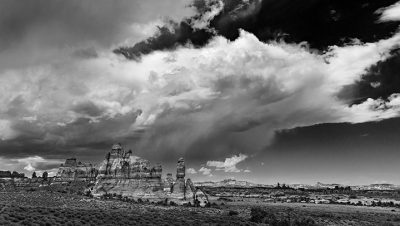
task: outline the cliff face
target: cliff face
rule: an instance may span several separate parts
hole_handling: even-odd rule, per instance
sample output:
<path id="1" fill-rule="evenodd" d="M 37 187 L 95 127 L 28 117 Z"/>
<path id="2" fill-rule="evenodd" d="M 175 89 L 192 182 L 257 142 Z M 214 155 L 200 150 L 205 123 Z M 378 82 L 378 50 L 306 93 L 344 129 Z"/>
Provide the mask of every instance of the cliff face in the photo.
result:
<path id="1" fill-rule="evenodd" d="M 98 170 L 90 164 L 88 163 L 77 162 L 76 158 L 71 158 L 66 160 L 64 164 L 61 164 L 57 173 L 54 179 L 54 182 L 60 182 L 81 181 L 93 181 L 95 180 L 98 173 Z"/>
<path id="2" fill-rule="evenodd" d="M 101 197 L 102 195 L 111 194 L 120 195 L 127 198 L 157 201 L 172 201 L 179 204 L 188 203 L 194 204 L 196 191 L 190 179 L 185 182 L 185 163 L 183 158 L 179 159 L 177 165 L 177 169 L 176 180 L 173 180 L 172 175 L 168 174 L 166 179 L 162 179 L 162 167 L 158 164 L 154 166 L 150 165 L 149 161 L 132 155 L 132 151 L 126 151 L 117 143 L 106 156 L 99 168 L 99 172 L 92 193 L 95 197 Z"/>
<path id="3" fill-rule="evenodd" d="M 113 146 L 111 152 L 107 153 L 105 160 L 101 164 L 99 168 L 99 172 L 98 179 L 105 179 L 109 178 L 118 179 L 152 179 L 161 181 L 161 177 L 162 169 L 161 165 L 151 166 L 150 165 L 149 161 L 136 156 L 132 156 L 132 151 L 125 152 L 119 143 Z"/>
<path id="4" fill-rule="evenodd" d="M 164 189 L 164 185 L 161 177 L 162 169 L 160 165 L 152 166 L 150 165 L 149 161 L 136 156 L 133 156 L 131 151 L 127 152 L 118 144 L 112 146 L 112 151 L 108 153 L 99 168 L 99 173 L 97 177 L 95 186 L 92 193 L 96 198 L 105 194 L 114 194 L 134 198 L 142 198 L 144 197 L 153 199 L 157 198 Z"/>

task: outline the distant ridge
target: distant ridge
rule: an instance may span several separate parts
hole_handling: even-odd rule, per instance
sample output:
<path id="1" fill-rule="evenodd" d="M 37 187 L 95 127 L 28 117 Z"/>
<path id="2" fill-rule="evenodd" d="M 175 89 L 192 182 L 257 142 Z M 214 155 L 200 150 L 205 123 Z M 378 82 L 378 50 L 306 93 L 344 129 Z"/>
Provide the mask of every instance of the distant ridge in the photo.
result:
<path id="1" fill-rule="evenodd" d="M 224 179 L 224 180 L 216 182 L 209 181 L 203 182 L 194 182 L 194 185 L 200 187 L 274 187 L 271 185 L 258 184 L 254 183 L 245 181 L 238 181 L 234 179 Z"/>
<path id="2" fill-rule="evenodd" d="M 396 185 L 388 183 L 375 184 L 365 185 L 356 185 L 350 186 L 342 184 L 334 183 L 324 183 L 318 182 L 314 185 L 304 184 L 286 184 L 288 187 L 296 189 L 331 189 L 349 187 L 353 190 L 400 190 L 400 185 Z M 225 179 L 221 181 L 214 181 L 194 182 L 194 185 L 200 187 L 247 187 L 251 188 L 252 187 L 261 187 L 270 188 L 277 187 L 274 185 L 259 184 L 246 181 L 240 181 L 233 179 Z"/>

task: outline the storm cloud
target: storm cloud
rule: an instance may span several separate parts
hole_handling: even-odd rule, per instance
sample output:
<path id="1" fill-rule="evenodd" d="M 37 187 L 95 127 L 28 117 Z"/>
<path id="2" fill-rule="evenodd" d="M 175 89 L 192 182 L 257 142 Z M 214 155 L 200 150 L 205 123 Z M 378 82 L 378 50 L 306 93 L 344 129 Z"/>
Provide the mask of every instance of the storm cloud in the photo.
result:
<path id="1" fill-rule="evenodd" d="M 308 1 L 294 0 L 251 0 L 247 1 L 241 0 L 197 0 L 193 2 L 192 7 L 196 12 L 194 16 L 186 18 L 180 21 L 171 21 L 164 26 L 160 26 L 155 35 L 132 46 L 123 46 L 114 50 L 116 54 L 121 54 L 130 59 L 138 60 L 143 55 L 159 50 L 174 49 L 178 46 L 188 44 L 197 47 L 205 46 L 216 34 L 231 40 L 238 39 L 240 30 L 244 30 L 254 34 L 260 41 L 282 40 L 295 43 L 305 42 L 312 48 L 324 51 L 330 46 L 337 45 L 343 45 L 358 40 L 362 42 L 373 42 L 389 37 L 395 33 L 399 25 L 396 19 L 396 0 L 375 1 L 357 0 L 349 2 L 344 0 L 314 0 Z M 377 23 L 383 20 L 387 23 Z M 381 16 L 382 11 L 386 13 Z"/>
<path id="2" fill-rule="evenodd" d="M 115 4 L 104 1 L 94 3 L 78 1 L 58 2 L 38 1 L 39 5 L 8 2 L 10 13 L 1 14 L 0 30 L 7 35 L 0 42 L 0 146 L 1 168 L 11 165 L 6 161 L 14 162 L 18 169 L 50 169 L 67 157 L 75 156 L 83 160 L 100 161 L 112 143 L 119 142 L 139 155 L 154 161 L 173 163 L 182 155 L 200 175 L 208 176 L 226 172 L 238 174 L 254 170 L 245 165 L 256 155 L 273 143 L 277 131 L 318 124 L 344 122 L 359 123 L 397 117 L 399 113 L 400 98 L 393 89 L 378 95 L 369 95 L 358 102 L 350 102 L 359 96 L 343 97 L 343 90 L 357 83 L 382 84 L 395 67 L 390 66 L 384 78 L 367 80 L 374 71 L 386 71 L 384 64 L 393 61 L 400 36 L 396 31 L 398 23 L 378 20 L 395 1 L 383 1 L 367 4 L 360 0 L 343 7 L 343 1 L 312 1 L 302 4 L 298 1 L 203 1 L 171 3 L 122 1 Z M 122 45 L 128 48 L 115 51 L 124 55 L 116 54 L 112 51 Z M 334 30 L 326 30 L 323 26 L 333 26 Z M 46 165 L 41 163 L 47 161 L 55 164 Z"/>

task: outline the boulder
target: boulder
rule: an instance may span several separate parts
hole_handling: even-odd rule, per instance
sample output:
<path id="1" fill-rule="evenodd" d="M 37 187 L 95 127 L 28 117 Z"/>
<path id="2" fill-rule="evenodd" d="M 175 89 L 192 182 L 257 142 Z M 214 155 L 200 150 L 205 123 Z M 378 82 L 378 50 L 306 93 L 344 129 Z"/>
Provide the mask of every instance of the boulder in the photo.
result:
<path id="1" fill-rule="evenodd" d="M 208 199 L 207 195 L 200 189 L 196 189 L 195 194 L 195 203 L 201 207 L 205 207 L 208 203 L 209 202 Z"/>

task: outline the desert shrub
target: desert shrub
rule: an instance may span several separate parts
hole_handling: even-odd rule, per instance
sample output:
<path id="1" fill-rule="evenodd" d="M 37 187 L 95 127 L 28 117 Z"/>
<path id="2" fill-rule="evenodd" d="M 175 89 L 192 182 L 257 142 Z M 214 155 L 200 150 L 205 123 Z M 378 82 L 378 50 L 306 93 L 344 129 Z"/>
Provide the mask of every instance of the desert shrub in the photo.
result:
<path id="1" fill-rule="evenodd" d="M 294 221 L 294 225 L 297 226 L 315 226 L 317 225 L 315 221 L 313 220 L 315 219 L 309 218 L 300 218 L 302 219 L 297 219 Z"/>
<path id="2" fill-rule="evenodd" d="M 37 190 L 38 189 L 32 187 L 26 190 L 29 192 L 33 192 Z"/>
<path id="3" fill-rule="evenodd" d="M 90 190 L 86 190 L 85 195 L 86 196 L 92 198 L 93 198 L 93 196 Z"/>
<path id="4" fill-rule="evenodd" d="M 171 201 L 168 203 L 172 206 L 177 206 L 177 204 L 175 202 Z"/>
<path id="5" fill-rule="evenodd" d="M 234 216 L 240 214 L 236 211 L 232 210 L 231 209 L 228 213 L 229 216 Z"/>
<path id="6" fill-rule="evenodd" d="M 159 201 L 155 203 L 158 205 L 164 205 L 165 204 L 164 201 Z"/>
<path id="7" fill-rule="evenodd" d="M 281 218 L 276 217 L 273 213 L 270 213 L 263 209 L 259 207 L 253 207 L 255 208 L 251 208 L 251 212 L 250 214 L 251 216 L 250 221 L 257 223 L 265 223 L 272 226 L 288 226 L 292 225 L 297 226 L 315 226 L 317 225 L 313 219 L 311 218 L 304 218 L 288 220 L 290 219 L 285 217 Z"/>
<path id="8" fill-rule="evenodd" d="M 143 203 L 143 200 L 140 198 L 138 198 L 137 201 L 139 203 Z"/>
<path id="9" fill-rule="evenodd" d="M 386 223 L 381 224 L 381 226 L 393 226 L 395 225 L 389 222 L 384 222 Z"/>
<path id="10" fill-rule="evenodd" d="M 251 215 L 250 221 L 252 222 L 259 223 L 263 223 L 265 218 L 267 214 L 267 212 L 263 209 L 259 207 L 254 207 L 250 209 L 252 210 L 251 211 L 250 215 Z"/>
<path id="11" fill-rule="evenodd" d="M 400 217 L 397 217 L 393 219 L 393 221 L 398 222 L 400 222 Z"/>
<path id="12" fill-rule="evenodd" d="M 191 202 L 187 202 L 189 203 L 184 203 L 183 206 L 186 207 L 191 207 L 192 206 Z"/>

